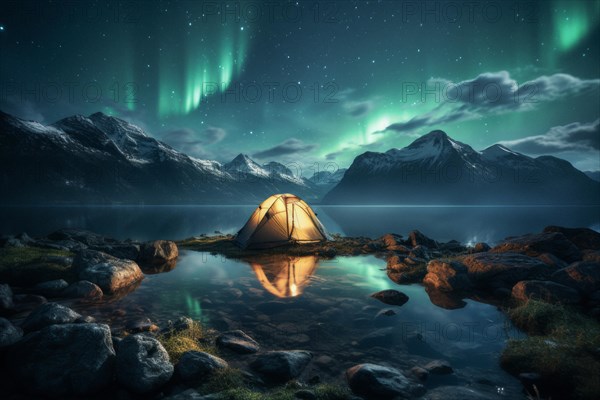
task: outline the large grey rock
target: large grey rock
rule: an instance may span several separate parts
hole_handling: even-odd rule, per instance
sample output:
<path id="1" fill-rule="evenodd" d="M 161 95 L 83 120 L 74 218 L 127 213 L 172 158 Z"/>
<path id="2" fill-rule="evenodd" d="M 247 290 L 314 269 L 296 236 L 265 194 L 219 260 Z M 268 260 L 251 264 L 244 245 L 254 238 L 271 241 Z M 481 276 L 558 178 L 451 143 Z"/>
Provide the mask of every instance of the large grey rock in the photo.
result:
<path id="1" fill-rule="evenodd" d="M 405 294 L 396 290 L 388 289 L 389 290 L 378 291 L 370 296 L 386 304 L 400 306 L 406 303 L 410 298 Z"/>
<path id="2" fill-rule="evenodd" d="M 467 274 L 471 282 L 474 286 L 485 287 L 503 287 L 512 288 L 518 281 L 544 278 L 548 277 L 555 270 L 536 258 L 530 257 L 526 255 L 515 253 L 504 253 L 484 252 L 461 257 L 457 260 L 467 267 Z"/>
<path id="3" fill-rule="evenodd" d="M 26 332 L 36 331 L 50 325 L 63 324 L 69 324 L 74 322 L 81 318 L 81 315 L 70 309 L 57 303 L 50 302 L 41 305 L 32 311 L 25 320 L 22 325 L 23 330 Z"/>
<path id="4" fill-rule="evenodd" d="M 56 297 L 60 296 L 63 290 L 68 287 L 68 283 L 63 279 L 54 280 L 43 282 L 37 284 L 33 287 L 33 291 L 47 297 Z"/>
<path id="5" fill-rule="evenodd" d="M 103 297 L 103 293 L 101 288 L 97 285 L 91 282 L 84 280 L 73 283 L 62 291 L 62 296 L 69 298 L 76 298 L 97 299 Z"/>
<path id="6" fill-rule="evenodd" d="M 23 335 L 23 331 L 18 327 L 12 324 L 11 322 L 4 318 L 0 318 L 0 347 L 3 347 L 11 345 L 19 341 Z"/>
<path id="7" fill-rule="evenodd" d="M 524 302 L 530 299 L 539 300 L 552 303 L 571 304 L 575 304 L 580 302 L 581 298 L 577 290 L 561 284 L 550 281 L 543 281 L 531 280 L 529 281 L 519 281 L 512 289 L 512 296 L 515 300 Z"/>
<path id="8" fill-rule="evenodd" d="M 370 399 L 415 398 L 424 392 L 423 386 L 413 382 L 397 369 L 369 363 L 355 365 L 346 371 L 346 377 L 351 390 L 356 394 Z"/>
<path id="9" fill-rule="evenodd" d="M 600 233 L 588 228 L 570 228 L 555 226 L 549 226 L 543 229 L 544 233 L 555 232 L 560 232 L 570 241 L 576 245 L 581 250 L 587 249 L 596 250 L 600 250 Z"/>
<path id="10" fill-rule="evenodd" d="M 491 400 L 496 399 L 499 397 L 483 393 L 477 390 L 465 387 L 457 386 L 440 386 L 428 391 L 422 399 L 425 400 Z"/>
<path id="11" fill-rule="evenodd" d="M 89 249 L 93 250 L 100 251 L 113 256 L 117 258 L 124 259 L 135 260 L 139 257 L 140 251 L 140 245 L 135 243 L 118 243 L 116 244 L 110 244 L 95 246 L 90 246 Z"/>
<path id="12" fill-rule="evenodd" d="M 551 280 L 564 285 L 568 286 L 577 290 L 583 294 L 588 295 L 599 289 L 600 291 L 600 262 L 581 261 L 572 264 L 567 267 L 554 272 L 551 277 Z"/>
<path id="13" fill-rule="evenodd" d="M 92 250 L 83 250 L 77 254 L 73 262 L 73 266 L 78 274 L 79 279 L 89 281 L 96 284 L 106 293 L 114 293 L 135 283 L 143 279 L 143 273 L 135 261 L 117 258 L 105 253 Z"/>
<path id="14" fill-rule="evenodd" d="M 453 261 L 447 262 L 440 260 L 433 260 L 428 263 L 427 269 L 427 273 L 423 279 L 423 283 L 440 291 L 453 291 L 466 290 L 471 288 L 472 284 L 468 276 L 468 269 L 461 263 Z"/>
<path id="15" fill-rule="evenodd" d="M 580 251 L 562 232 L 545 232 L 547 233 L 525 235 L 508 239 L 491 249 L 490 252 L 503 253 L 509 252 L 512 253 L 519 253 L 534 257 L 538 256 L 545 253 L 550 253 L 567 262 L 573 262 L 581 259 L 582 256 Z"/>
<path id="16" fill-rule="evenodd" d="M 185 383 L 197 383 L 217 370 L 227 368 L 228 366 L 227 362 L 220 358 L 216 357 L 204 352 L 192 351 L 188 351 L 182 355 L 179 361 L 175 367 L 175 374 Z"/>
<path id="17" fill-rule="evenodd" d="M 299 376 L 310 361 L 312 357 L 310 352 L 302 350 L 292 350 L 288 351 L 271 351 L 258 355 L 256 359 L 249 366 L 269 380 L 277 382 L 286 382 Z"/>
<path id="18" fill-rule="evenodd" d="M 178 257 L 178 247 L 173 241 L 157 240 L 155 241 L 143 243 L 140 249 L 138 260 L 141 264 L 163 264 L 175 259 Z"/>
<path id="19" fill-rule="evenodd" d="M 66 324 L 64 325 L 52 325 L 26 336 L 9 350 L 10 359 L 17 360 L 13 365 L 14 374 L 23 389 L 37 395 L 64 398 L 70 396 L 83 396 L 96 394 L 110 384 L 113 378 L 115 353 L 112 346 L 110 330 L 107 325 L 93 324 Z"/>
<path id="20" fill-rule="evenodd" d="M 417 230 L 414 230 L 409 233 L 409 241 L 413 247 L 420 245 L 424 246 L 430 249 L 437 249 L 438 245 L 436 241 L 426 236 Z"/>
<path id="21" fill-rule="evenodd" d="M 9 285 L 7 284 L 0 284 L 0 311 L 7 311 L 13 308 L 14 305 L 13 300 L 13 294 L 11 289 Z"/>
<path id="22" fill-rule="evenodd" d="M 243 354 L 256 353 L 260 348 L 258 343 L 253 339 L 242 331 L 241 330 L 225 331 L 216 338 L 216 344 L 220 347 L 227 348 L 237 353 Z"/>
<path id="23" fill-rule="evenodd" d="M 148 336 L 138 334 L 125 337 L 119 344 L 119 350 L 117 355 L 116 370 L 116 376 L 119 383 L 133 392 L 141 394 L 155 391 L 168 382 L 174 371 L 174 367 L 170 362 L 168 354 L 158 340 Z"/>

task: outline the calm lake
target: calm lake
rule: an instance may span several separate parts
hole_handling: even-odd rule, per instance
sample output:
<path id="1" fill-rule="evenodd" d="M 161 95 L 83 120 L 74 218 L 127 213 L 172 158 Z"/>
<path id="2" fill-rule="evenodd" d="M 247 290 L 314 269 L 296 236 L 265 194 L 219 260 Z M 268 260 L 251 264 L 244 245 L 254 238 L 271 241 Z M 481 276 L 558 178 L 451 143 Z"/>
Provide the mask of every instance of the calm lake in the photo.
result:
<path id="1" fill-rule="evenodd" d="M 75 310 L 110 324 L 116 331 L 146 317 L 160 326 L 181 316 L 190 316 L 217 330 L 241 329 L 257 340 L 265 350 L 288 349 L 306 349 L 314 353 L 313 361 L 305 372 L 304 379 L 317 375 L 324 381 L 342 382 L 345 368 L 364 362 L 380 363 L 406 370 L 434 359 L 448 359 L 456 370 L 453 375 L 433 376 L 425 383 L 428 388 L 444 385 L 467 385 L 499 398 L 523 398 L 520 383 L 499 367 L 499 356 L 508 339 L 522 337 L 496 306 L 467 299 L 461 302 L 429 295 L 421 285 L 399 285 L 387 278 L 384 261 L 373 256 L 339 257 L 333 260 L 320 260 L 315 257 L 272 257 L 244 262 L 194 251 L 182 251 L 174 269 L 146 276 L 137 289 L 122 297 L 106 298 L 97 303 L 71 303 Z M 492 244 L 507 236 L 539 231 L 548 225 L 600 228 L 600 210 L 592 207 L 317 207 L 315 211 L 325 226 L 332 232 L 350 236 L 362 235 L 376 237 L 388 232 L 405 234 L 414 228 L 439 241 L 456 240 L 466 243 L 485 241 Z M 31 235 L 43 235 L 62 227 L 78 227 L 122 239 L 180 239 L 205 233 L 235 233 L 244 223 L 256 206 L 128 207 L 66 207 L 0 208 L 0 231 L 4 233 L 26 232 Z M 407 294 L 410 300 L 401 307 L 386 305 L 370 297 L 374 292 L 393 288 Z"/>

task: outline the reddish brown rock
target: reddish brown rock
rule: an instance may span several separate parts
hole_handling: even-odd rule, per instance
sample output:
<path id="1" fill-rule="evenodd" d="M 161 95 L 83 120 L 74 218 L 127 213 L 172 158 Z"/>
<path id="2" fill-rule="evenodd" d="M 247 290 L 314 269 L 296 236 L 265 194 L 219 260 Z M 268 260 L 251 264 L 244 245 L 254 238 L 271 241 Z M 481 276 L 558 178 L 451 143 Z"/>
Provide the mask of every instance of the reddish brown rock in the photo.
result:
<path id="1" fill-rule="evenodd" d="M 563 233 L 557 232 L 549 232 L 538 234 L 530 234 L 508 239 L 493 248 L 489 251 L 496 253 L 504 253 L 508 252 L 524 254 L 532 257 L 536 257 L 546 253 L 552 254 L 565 261 L 570 262 L 581 260 L 582 255 L 580 251 Z"/>

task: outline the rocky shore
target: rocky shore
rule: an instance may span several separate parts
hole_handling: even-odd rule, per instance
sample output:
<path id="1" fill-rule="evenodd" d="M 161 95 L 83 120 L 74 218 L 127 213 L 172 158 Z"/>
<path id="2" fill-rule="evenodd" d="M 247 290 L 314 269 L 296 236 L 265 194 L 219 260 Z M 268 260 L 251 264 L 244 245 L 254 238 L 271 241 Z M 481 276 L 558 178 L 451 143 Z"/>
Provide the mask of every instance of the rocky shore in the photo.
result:
<path id="1" fill-rule="evenodd" d="M 322 259 L 370 254 L 386 260 L 387 277 L 398 284 L 423 283 L 432 303 L 449 310 L 464 307 L 467 298 L 500 306 L 516 326 L 530 335 L 527 339 L 510 341 L 500 360 L 503 367 L 522 381 L 525 390 L 543 397 L 595 399 L 600 389 L 600 234 L 587 228 L 546 227 L 543 232 L 508 238 L 492 247 L 482 242 L 469 247 L 455 241 L 440 243 L 415 230 L 406 237 L 391 233 L 377 239 L 337 237 L 329 243 L 282 247 L 265 251 L 244 251 L 234 246 L 229 235 L 200 236 L 177 242 L 159 240 L 150 242 L 120 241 L 82 230 L 64 229 L 38 239 L 24 234 L 0 237 L 0 360 L 6 373 L 1 376 L 3 398 L 85 398 L 228 399 L 263 398 L 290 399 L 411 398 L 434 399 L 491 399 L 495 396 L 464 386 L 440 386 L 427 389 L 426 381 L 430 374 L 453 374 L 453 367 L 443 359 L 405 369 L 365 362 L 340 372 L 348 385 L 321 384 L 319 376 L 308 377 L 302 372 L 324 356 L 300 349 L 268 349 L 240 330 L 216 332 L 186 317 L 160 327 L 149 322 L 120 333 L 61 304 L 66 299 L 84 302 L 96 302 L 123 297 L 137 288 L 146 275 L 175 269 L 179 248 L 206 251 L 244 260 L 276 254 L 315 255 Z M 372 294 L 382 303 L 399 307 L 409 299 L 399 288 Z"/>

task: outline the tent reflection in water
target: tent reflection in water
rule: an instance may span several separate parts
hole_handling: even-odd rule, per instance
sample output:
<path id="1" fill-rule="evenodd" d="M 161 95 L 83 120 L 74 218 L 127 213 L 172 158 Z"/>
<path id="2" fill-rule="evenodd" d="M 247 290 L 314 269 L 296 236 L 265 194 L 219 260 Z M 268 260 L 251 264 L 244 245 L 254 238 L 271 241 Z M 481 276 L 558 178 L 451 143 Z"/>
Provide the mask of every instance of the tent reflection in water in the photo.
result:
<path id="1" fill-rule="evenodd" d="M 262 286 L 270 293 L 280 298 L 297 296 L 301 294 L 306 286 L 310 283 L 310 278 L 314 273 L 318 265 L 316 256 L 305 256 L 293 257 L 281 255 L 265 257 L 264 261 L 249 262 Z"/>
<path id="2" fill-rule="evenodd" d="M 330 239 L 324 227 L 308 204 L 295 195 L 289 194 L 278 194 L 271 196 L 260 204 L 243 227 L 237 234 L 235 240 L 236 244 L 243 248 L 254 249 L 263 249 L 295 243 L 312 243 L 325 241 Z"/>

